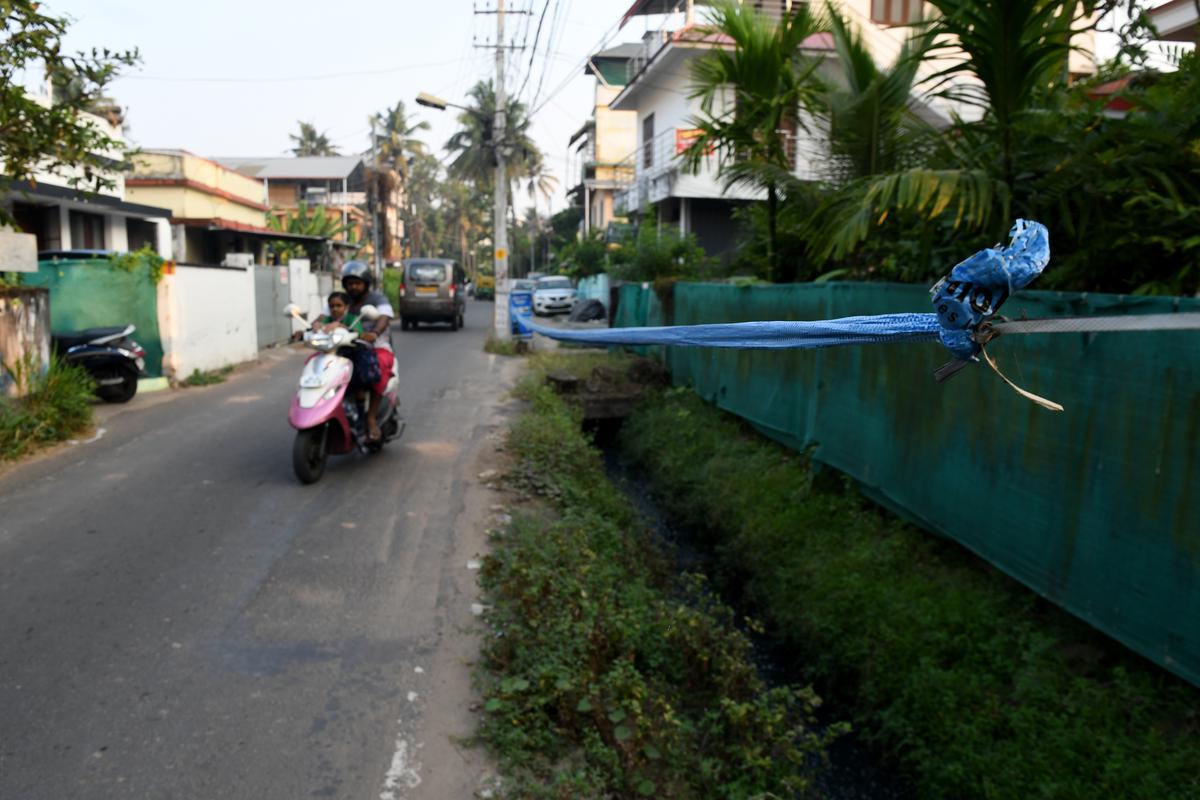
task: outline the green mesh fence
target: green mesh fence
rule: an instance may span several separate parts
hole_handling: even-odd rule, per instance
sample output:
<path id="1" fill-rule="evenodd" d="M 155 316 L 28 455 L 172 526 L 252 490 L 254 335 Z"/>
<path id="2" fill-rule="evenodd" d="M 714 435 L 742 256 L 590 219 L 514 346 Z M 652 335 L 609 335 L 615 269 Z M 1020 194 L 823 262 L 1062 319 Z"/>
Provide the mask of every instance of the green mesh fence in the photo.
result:
<path id="1" fill-rule="evenodd" d="M 152 377 L 161 377 L 163 350 L 158 326 L 157 291 L 146 262 L 139 260 L 132 270 L 119 269 L 106 259 L 82 260 L 40 261 L 38 273 L 21 276 L 24 284 L 49 288 L 50 292 L 51 326 L 53 332 L 129 324 L 136 324 L 135 340 L 145 348 L 146 373 Z"/>
<path id="2" fill-rule="evenodd" d="M 1164 667 L 1200 686 L 1200 341 L 1200 334 L 1180 332 L 1008 336 L 988 347 L 1004 372 L 1020 386 L 1064 404 L 1065 413 L 1051 413 L 1018 396 L 984 365 L 970 367 L 944 385 L 936 385 L 931 374 L 949 355 L 936 343 L 861 346 L 818 351 L 672 350 L 664 355 L 675 379 L 789 447 L 813 450 L 815 459 L 853 476 L 875 499 L 928 529 L 958 541 L 1021 582 Z M 905 285 L 834 283 L 743 288 L 709 284 L 677 284 L 674 301 L 674 324 L 835 318 L 848 315 L 930 310 L 925 288 Z M 1008 318 L 1200 311 L 1200 300 L 1022 291 L 1002 309 Z M 618 325 L 656 324 L 654 291 L 627 285 L 622 291 Z"/>

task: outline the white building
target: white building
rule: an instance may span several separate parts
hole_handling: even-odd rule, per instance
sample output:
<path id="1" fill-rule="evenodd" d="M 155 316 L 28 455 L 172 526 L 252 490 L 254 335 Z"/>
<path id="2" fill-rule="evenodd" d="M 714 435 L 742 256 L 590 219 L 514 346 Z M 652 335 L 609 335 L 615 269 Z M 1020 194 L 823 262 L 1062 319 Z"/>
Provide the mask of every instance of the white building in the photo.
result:
<path id="1" fill-rule="evenodd" d="M 89 193 L 72 187 L 70 179 L 83 176 L 78 167 L 37 174 L 32 182 L 13 184 L 0 196 L 21 229 L 36 236 L 39 254 L 43 256 L 91 251 L 99 253 L 130 251 L 146 246 L 169 258 L 171 243 L 169 221 L 170 209 L 128 202 L 125 198 L 125 177 L 114 157 L 111 172 L 107 175 L 113 186 Z M 124 141 L 120 127 L 111 120 L 91 114 L 84 114 L 85 119 L 113 140 Z M 39 102 L 49 103 L 48 97 L 39 97 Z"/>

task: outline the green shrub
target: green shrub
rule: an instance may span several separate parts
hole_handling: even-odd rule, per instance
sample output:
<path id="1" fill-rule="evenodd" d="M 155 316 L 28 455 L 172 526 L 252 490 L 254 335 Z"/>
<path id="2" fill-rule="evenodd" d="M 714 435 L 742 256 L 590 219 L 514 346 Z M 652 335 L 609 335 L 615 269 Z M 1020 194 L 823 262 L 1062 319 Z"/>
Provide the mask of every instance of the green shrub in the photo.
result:
<path id="1" fill-rule="evenodd" d="M 1200 798 L 1200 692 L 1134 656 L 951 543 L 923 533 L 868 504 L 842 477 L 828 470 L 815 474 L 805 457 L 764 440 L 686 391 L 674 390 L 627 421 L 620 440 L 624 451 L 644 468 L 669 514 L 699 531 L 714 551 L 730 586 L 743 591 L 776 636 L 804 655 L 801 665 L 808 679 L 854 709 L 860 734 L 913 775 L 922 798 Z"/>
<path id="2" fill-rule="evenodd" d="M 720 604 L 698 576 L 678 581 L 630 505 L 607 479 L 599 454 L 580 431 L 581 418 L 541 382 L 543 373 L 571 363 L 565 356 L 535 357 L 533 374 L 517 391 L 531 407 L 513 426 L 508 444 L 516 456 L 509 485 L 542 502 L 518 516 L 485 560 L 480 576 L 487 604 L 483 673 L 485 718 L 480 733 L 499 756 L 511 796 L 557 798 L 608 797 L 742 798 L 804 794 L 824 743 L 845 729 L 838 724 L 823 734 L 814 732 L 814 712 L 820 701 L 811 689 L 765 687 L 750 662 L 748 639 L 734 628 L 732 611 Z M 587 374 L 588 363 L 611 358 L 593 356 L 575 360 L 576 374 Z"/>
<path id="3" fill-rule="evenodd" d="M 82 368 L 61 362 L 55 357 L 45 373 L 40 373 L 31 360 L 5 369 L 16 384 L 29 386 L 29 391 L 24 397 L 14 400 L 0 399 L 0 458 L 16 459 L 41 445 L 65 440 L 87 428 L 91 422 L 94 382 Z"/>

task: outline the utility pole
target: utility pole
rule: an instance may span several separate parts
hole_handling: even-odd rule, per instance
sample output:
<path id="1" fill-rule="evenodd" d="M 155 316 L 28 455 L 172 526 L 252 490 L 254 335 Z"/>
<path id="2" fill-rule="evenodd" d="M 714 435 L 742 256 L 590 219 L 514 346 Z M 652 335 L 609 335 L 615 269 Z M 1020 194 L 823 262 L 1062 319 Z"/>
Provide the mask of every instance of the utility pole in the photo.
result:
<path id="1" fill-rule="evenodd" d="M 378 162 L 376 147 L 376 115 L 371 115 L 371 122 L 372 179 L 371 184 L 373 267 L 376 287 L 382 287 L 382 262 L 380 250 L 379 219 L 379 194 L 378 183 L 379 179 Z"/>
<path id="2" fill-rule="evenodd" d="M 497 31 L 495 61 L 495 112 L 493 135 L 495 157 L 494 200 L 494 277 L 495 283 L 494 336 L 501 341 L 511 339 L 511 330 L 508 309 L 508 278 L 507 203 L 507 177 L 504 146 L 506 115 L 506 100 L 504 80 L 504 69 L 506 54 L 504 33 L 505 11 L 505 0 L 497 0 L 496 16 L 497 22 Z"/>

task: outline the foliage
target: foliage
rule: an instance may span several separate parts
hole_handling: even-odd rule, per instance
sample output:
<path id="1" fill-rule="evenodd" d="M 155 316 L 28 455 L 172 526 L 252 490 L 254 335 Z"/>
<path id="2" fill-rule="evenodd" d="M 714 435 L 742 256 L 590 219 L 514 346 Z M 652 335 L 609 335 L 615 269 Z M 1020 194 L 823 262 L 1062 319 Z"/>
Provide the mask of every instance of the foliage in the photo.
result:
<path id="1" fill-rule="evenodd" d="M 835 726 L 827 735 L 813 732 L 813 714 L 820 701 L 811 689 L 765 688 L 749 660 L 749 641 L 733 627 L 732 613 L 717 601 L 697 576 L 677 582 L 631 507 L 606 478 L 599 454 L 580 431 L 580 419 L 538 377 L 547 370 L 602 363 L 621 370 L 625 365 L 606 356 L 588 356 L 577 362 L 558 355 L 535 358 L 533 376 L 518 390 L 531 409 L 515 423 L 508 442 L 516 461 L 510 480 L 545 506 L 527 508 L 496 542 L 480 573 L 487 602 L 483 683 L 486 715 L 480 733 L 498 754 L 511 796 L 552 798 L 597 797 L 741 798 L 806 795 L 821 747 L 845 726 Z"/>
<path id="2" fill-rule="evenodd" d="M 327 133 L 318 131 L 312 122 L 299 121 L 299 134 L 289 134 L 289 138 L 295 145 L 291 151 L 295 157 L 335 156 L 340 155 L 339 151 L 329 139 Z"/>
<path id="3" fill-rule="evenodd" d="M 147 265 L 149 278 L 156 286 L 161 280 L 164 273 L 165 260 L 148 243 L 137 250 L 123 253 L 115 253 L 109 256 L 110 262 L 115 268 L 128 273 L 133 273 L 143 264 Z"/>
<path id="4" fill-rule="evenodd" d="M 710 276 L 714 268 L 713 261 L 698 244 L 694 235 L 681 235 L 675 227 L 665 226 L 660 229 L 655 225 L 643 220 L 639 227 L 637 237 L 630 251 L 622 254 L 609 271 L 618 279 L 633 281 L 652 281 L 669 278 L 689 280 L 699 279 Z"/>
<path id="5" fill-rule="evenodd" d="M 594 230 L 588 236 L 575 239 L 562 248 L 558 254 L 558 271 L 571 277 L 576 280 L 605 272 L 608 266 L 609 248 L 603 232 Z"/>
<path id="6" fill-rule="evenodd" d="M 796 133 L 803 126 L 802 111 L 815 106 L 820 84 L 817 72 L 821 60 L 803 54 L 800 43 L 824 27 L 803 3 L 776 23 L 749 5 L 722 0 L 713 9 L 716 27 L 733 41 L 733 49 L 715 47 L 694 62 L 692 73 L 693 85 L 690 97 L 700 101 L 700 114 L 689 122 L 698 133 L 682 155 L 686 169 L 697 170 L 715 151 L 719 174 L 728 186 L 746 184 L 764 189 L 767 194 L 767 274 L 773 279 L 791 280 L 792 266 L 779 261 L 777 242 L 777 209 L 780 193 L 796 181 L 792 178 Z"/>
<path id="7" fill-rule="evenodd" d="M 344 225 L 336 215 L 331 215 L 326 206 L 318 205 L 311 208 L 302 201 L 296 209 L 280 213 L 277 209 L 268 214 L 267 227 L 272 230 L 294 234 L 315 237 L 325 240 L 343 238 L 350 243 L 356 243 L 357 231 L 352 225 Z M 270 251 L 285 263 L 295 257 L 302 256 L 309 259 L 315 264 L 319 264 L 327 253 L 328 241 L 310 241 L 299 243 L 293 241 L 277 240 L 269 243 Z"/>
<path id="8" fill-rule="evenodd" d="M 693 527 L 711 547 L 725 573 L 765 617 L 769 633 L 803 654 L 804 671 L 827 693 L 854 707 L 859 732 L 913 776 L 921 798 L 1152 798 L 1197 796 L 1200 784 L 1193 765 L 1200 762 L 1200 694 L 1058 610 L 956 546 L 923 533 L 866 503 L 846 480 L 826 468 L 815 474 L 805 457 L 763 440 L 686 390 L 675 390 L 627 420 L 621 434 L 621 449 L 645 470 L 657 496 L 678 522 Z"/>
<path id="9" fill-rule="evenodd" d="M 375 143 L 377 155 L 381 163 L 396 171 L 407 184 L 411 176 L 409 162 L 414 157 L 425 152 L 425 143 L 416 136 L 419 131 L 429 130 L 429 123 L 425 121 L 411 123 L 403 101 L 397 101 L 395 105 L 381 113 L 375 114 L 370 121 L 376 126 Z"/>
<path id="10" fill-rule="evenodd" d="M 5 371 L 14 384 L 29 389 L 24 397 L 15 400 L 0 398 L 0 459 L 16 459 L 43 445 L 65 440 L 87 428 L 91 424 L 94 383 L 83 367 L 66 364 L 54 356 L 46 372 L 42 372 L 32 357 L 13 365 L 3 365 Z"/>
<path id="11" fill-rule="evenodd" d="M 524 341 L 511 338 L 503 340 L 496 337 L 490 333 L 484 344 L 484 351 L 490 354 L 505 356 L 516 356 L 523 355 L 527 350 L 527 345 Z"/>
<path id="12" fill-rule="evenodd" d="M 116 76 L 119 69 L 139 62 L 138 51 L 116 51 L 96 47 L 89 53 L 66 53 L 62 43 L 70 21 L 43 13 L 42 4 L 28 0 L 5 0 L 0 6 L 3 23 L 2 56 L 0 60 L 0 162 L 5 180 L 15 183 L 32 180 L 38 171 L 64 173 L 72 186 L 84 190 L 108 189 L 116 185 L 114 165 L 129 159 L 134 151 L 103 131 L 85 112 L 97 111 L 105 88 Z M 54 102 L 47 105 L 28 93 L 20 81 L 22 75 L 44 68 L 54 90 Z M 10 213 L 0 206 L 0 224 L 12 224 Z"/>
<path id="13" fill-rule="evenodd" d="M 453 157 L 448 169 L 450 176 L 469 182 L 478 188 L 492 188 L 494 175 L 496 142 L 493 129 L 496 106 L 494 89 L 491 80 L 478 82 L 469 92 L 468 109 L 458 115 L 459 128 L 447 142 L 446 149 Z M 541 154 L 530 133 L 531 123 L 525 105 L 515 98 L 509 97 L 506 102 L 504 140 L 498 144 L 503 148 L 509 179 L 533 175 L 541 163 Z"/>
<path id="14" fill-rule="evenodd" d="M 222 383 L 226 380 L 226 376 L 233 371 L 233 365 L 229 365 L 216 370 L 212 370 L 200 371 L 198 368 L 193 370 L 192 374 L 178 384 L 183 387 L 196 387 L 212 385 Z"/>

